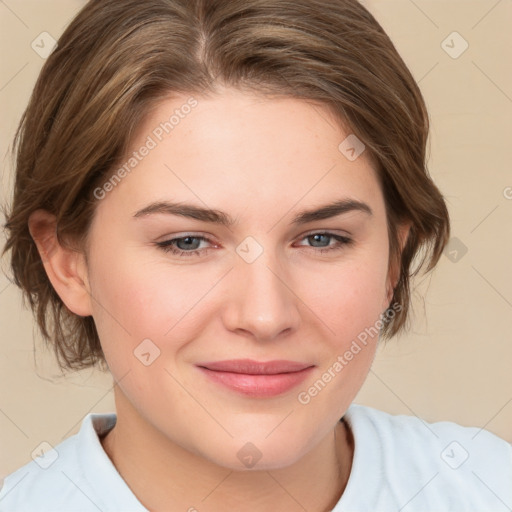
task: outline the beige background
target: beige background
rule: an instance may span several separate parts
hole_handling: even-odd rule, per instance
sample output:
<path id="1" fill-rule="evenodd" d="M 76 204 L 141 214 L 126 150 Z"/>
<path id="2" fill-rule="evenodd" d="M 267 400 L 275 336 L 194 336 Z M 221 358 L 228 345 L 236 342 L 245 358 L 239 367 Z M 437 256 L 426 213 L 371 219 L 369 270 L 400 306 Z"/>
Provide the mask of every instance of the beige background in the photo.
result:
<path id="1" fill-rule="evenodd" d="M 381 347 L 368 379 L 355 401 L 397 414 L 417 415 L 428 421 L 449 420 L 465 425 L 484 427 L 512 443 L 512 271 L 512 169 L 510 155 L 512 131 L 512 74 L 510 64 L 512 49 L 512 2 L 508 0 L 450 1 L 410 0 L 373 0 L 364 2 L 387 31 L 422 88 L 432 119 L 430 170 L 447 199 L 453 224 L 453 236 L 460 240 L 459 247 L 452 241 L 451 254 L 443 257 L 433 276 L 417 282 L 413 323 L 410 332 Z M 61 378 L 52 360 L 41 345 L 30 313 L 21 307 L 21 293 L 0 274 L 0 314 L 1 336 L 0 355 L 0 479 L 30 459 L 31 453 L 43 440 L 55 445 L 76 430 L 87 412 L 114 411 L 111 376 L 88 371 Z M 0 3 L 1 73 L 0 78 L 2 182 L 2 203 L 10 192 L 12 180 L 8 146 L 44 60 L 30 48 L 33 40 L 44 30 L 56 39 L 84 2 L 80 0 L 5 0 Z M 460 58 L 451 58 L 441 44 L 455 30 L 470 44 Z M 451 53 L 460 49 L 461 41 L 451 35 L 445 45 L 452 46 Z M 462 255 L 460 243 L 467 247 L 467 253 Z"/>

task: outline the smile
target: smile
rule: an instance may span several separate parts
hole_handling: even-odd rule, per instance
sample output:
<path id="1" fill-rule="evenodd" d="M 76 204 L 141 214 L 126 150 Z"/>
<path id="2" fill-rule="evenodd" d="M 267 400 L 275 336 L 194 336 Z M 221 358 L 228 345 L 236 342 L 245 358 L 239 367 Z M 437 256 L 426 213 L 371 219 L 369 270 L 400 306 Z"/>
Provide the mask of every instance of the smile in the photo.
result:
<path id="1" fill-rule="evenodd" d="M 200 371 L 210 380 L 236 392 L 247 396 L 264 398 L 280 395 L 294 388 L 306 379 L 313 369 L 314 365 L 288 361 L 277 361 L 259 362 L 246 359 L 244 360 L 232 360 L 197 364 Z"/>

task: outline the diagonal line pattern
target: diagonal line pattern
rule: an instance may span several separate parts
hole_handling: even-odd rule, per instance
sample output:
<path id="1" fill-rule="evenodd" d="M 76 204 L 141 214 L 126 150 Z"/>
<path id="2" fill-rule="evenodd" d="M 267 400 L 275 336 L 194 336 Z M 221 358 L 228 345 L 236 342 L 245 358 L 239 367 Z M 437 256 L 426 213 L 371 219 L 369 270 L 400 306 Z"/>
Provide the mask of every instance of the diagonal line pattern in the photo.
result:
<path id="1" fill-rule="evenodd" d="M 88 295 L 108 314 L 130 337 L 131 335 L 131 334 L 104 306 L 88 291 L 87 290 Z"/>
<path id="2" fill-rule="evenodd" d="M 231 470 L 206 496 L 201 500 L 203 502 L 224 483 L 224 481 L 234 472 Z"/>
<path id="3" fill-rule="evenodd" d="M 430 16 L 427 15 L 414 1 L 415 0 L 409 0 L 426 18 L 437 28 L 439 29 L 439 27 Z"/>
<path id="4" fill-rule="evenodd" d="M 324 175 L 317 180 L 305 194 L 289 208 L 285 214 L 267 231 L 267 233 L 271 231 L 306 195 L 310 193 L 313 188 L 329 174 L 336 165 L 335 163 Z M 335 333 L 321 318 L 304 303 L 286 283 L 269 268 L 274 275 L 279 278 L 291 292 L 314 314 L 330 331 L 333 335 Z M 172 329 L 178 325 L 181 321 L 218 283 L 218 282 L 204 295 L 165 333 L 166 337 Z M 207 208 L 209 206 L 174 172 L 168 164 L 164 164 L 166 168 L 192 192 Z M 220 278 L 222 279 L 225 277 L 226 274 Z M 228 272 L 232 270 L 231 268 Z"/>
<path id="5" fill-rule="evenodd" d="M 429 426 L 422 418 L 418 416 L 406 402 L 401 399 L 397 393 L 392 390 L 390 386 L 385 383 L 371 368 L 370 371 L 388 390 L 403 404 L 413 413 L 413 415 L 417 417 L 423 424 L 435 437 L 439 438 L 439 437 Z"/>
<path id="6" fill-rule="evenodd" d="M 512 307 L 512 303 L 503 295 L 499 292 L 495 286 L 494 286 L 472 265 L 473 270 L 493 289 L 510 307 Z"/>
<path id="7" fill-rule="evenodd" d="M 8 282 L 5 287 L 0 290 L 0 295 L 9 287 L 11 283 L 9 282 Z"/>
<path id="8" fill-rule="evenodd" d="M 502 1 L 503 0 L 498 0 L 495 5 L 484 14 L 471 28 L 472 29 L 473 29 L 485 19 Z"/>
<path id="9" fill-rule="evenodd" d="M 473 61 L 471 61 L 474 66 L 494 85 L 510 102 L 512 102 L 512 98 L 509 97 L 488 74 L 487 74 Z"/>
<path id="10" fill-rule="evenodd" d="M 309 105 L 310 105 L 317 115 L 323 119 L 331 128 L 335 129 L 335 127 L 327 117 L 325 117 L 324 113 L 321 111 L 319 109 L 316 105 L 313 104 L 313 102 L 309 101 L 306 100 Z"/>
<path id="11" fill-rule="evenodd" d="M 216 419 L 200 401 L 196 398 L 172 375 L 167 368 L 164 368 L 164 369 L 182 389 L 201 407 L 219 426 L 232 438 L 234 438 L 234 436 Z"/>
<path id="12" fill-rule="evenodd" d="M 289 495 L 302 509 L 303 510 L 307 512 L 307 509 L 290 493 L 274 476 L 268 471 L 266 471 L 269 476 Z"/>
<path id="13" fill-rule="evenodd" d="M 4 85 L 0 88 L 0 92 L 4 89 L 21 73 L 29 63 L 27 61 Z"/>
<path id="14" fill-rule="evenodd" d="M 92 411 L 92 409 L 106 397 L 115 387 L 117 385 L 131 372 L 131 368 L 118 380 L 114 383 L 102 397 L 94 403 L 92 407 L 83 415 L 82 415 L 81 419 L 77 422 L 63 435 L 61 439 L 65 439 L 68 435 L 83 419 L 88 413 Z"/>
<path id="15" fill-rule="evenodd" d="M 295 409 L 292 409 L 273 429 L 266 435 L 265 439 L 267 439 L 282 423 L 293 413 Z"/>
<path id="16" fill-rule="evenodd" d="M 27 29 L 29 29 L 28 25 L 24 22 L 22 18 L 15 12 L 14 12 L 12 8 L 7 5 L 4 0 L 0 0 L 0 3 L 6 7 Z"/>
<path id="17" fill-rule="evenodd" d="M 176 178 L 187 188 L 189 189 L 206 208 L 210 208 L 209 207 L 204 200 L 199 197 L 196 192 L 193 191 L 176 173 L 176 172 L 171 169 L 171 167 L 166 164 L 164 164 L 167 169 L 172 173 L 173 173 Z M 231 232 L 232 232 L 231 228 L 227 226 L 227 229 Z"/>
<path id="18" fill-rule="evenodd" d="M 473 439 L 486 428 L 486 427 L 495 417 L 499 415 L 504 408 L 511 402 L 512 402 L 512 398 L 511 398 L 490 418 L 478 431 L 471 439 Z"/>
<path id="19" fill-rule="evenodd" d="M 294 207 L 328 174 L 332 171 L 336 164 L 334 164 L 301 198 L 300 198 L 268 231 L 269 233 L 286 215 Z M 178 325 L 185 316 L 190 313 L 190 312 L 218 283 L 220 280 L 199 299 L 165 334 L 166 337 L 172 329 Z M 313 311 L 294 293 L 283 280 L 269 268 L 273 274 L 281 280 L 285 285 L 304 305 L 310 309 L 321 322 L 330 330 L 332 334 L 336 333 Z M 164 164 L 167 169 L 178 179 L 206 206 L 208 206 L 172 169 L 168 164 Z M 220 278 L 222 279 L 233 269 L 231 269 Z"/>
<path id="20" fill-rule="evenodd" d="M 408 500 L 399 510 L 399 512 L 405 508 L 417 495 L 421 492 L 436 478 L 439 473 L 438 471 L 429 481 L 425 484 Z"/>
<path id="21" fill-rule="evenodd" d="M 5 495 L 0 498 L 0 501 L 7 497 L 11 491 L 13 491 L 16 486 L 19 485 L 24 478 L 29 475 L 29 472 L 26 472 L 20 479 Z"/>
<path id="22" fill-rule="evenodd" d="M 472 472 L 485 487 L 502 503 L 506 506 L 509 511 L 512 511 L 512 508 L 506 503 L 495 493 L 493 489 L 492 489 L 480 478 L 476 472 L 472 470 Z"/>
<path id="23" fill-rule="evenodd" d="M 233 267 L 227 271 L 201 298 L 199 298 L 193 306 L 184 314 L 182 316 L 165 334 L 164 336 L 167 336 L 172 329 L 177 326 L 180 321 L 196 307 L 199 302 L 203 300 L 205 296 L 209 294 L 227 274 L 233 270 Z"/>
<path id="24" fill-rule="evenodd" d="M 91 498 L 91 497 L 84 492 L 65 472 L 61 470 L 62 474 L 83 494 L 98 510 L 102 511 L 102 510 Z"/>
<path id="25" fill-rule="evenodd" d="M 268 233 L 273 230 L 275 226 L 281 222 L 288 213 L 303 199 L 306 195 L 310 193 L 313 188 L 329 174 L 336 165 L 337 164 L 334 164 L 313 186 L 286 211 L 285 214 L 266 232 Z"/>
<path id="26" fill-rule="evenodd" d="M 371 370 L 370 370 L 388 389 L 410 410 L 417 416 L 407 404 L 401 400 L 391 388 L 386 384 Z M 411 501 L 430 483 L 437 475 L 437 473 L 419 490 L 406 504 L 402 506 L 400 510 L 401 510 Z M 413 0 L 409 0 L 412 4 L 426 16 L 437 28 L 439 28 L 437 24 L 421 9 L 419 7 Z M 498 0 L 498 1 L 482 18 L 471 28 L 475 28 L 490 12 L 496 8 L 499 3 L 501 3 L 502 0 Z M 504 299 L 508 304 L 512 306 L 509 301 L 498 292 L 481 274 L 473 267 L 473 268 L 488 284 Z M 496 495 L 493 490 L 489 488 L 477 474 L 473 471 L 473 472 L 478 479 L 492 492 L 500 501 L 506 505 L 509 510 L 512 510 Z M 209 496 L 229 477 L 232 472 L 233 471 L 231 471 L 208 495 L 201 501 L 203 501 Z M 204 408 L 207 413 L 211 415 L 205 408 L 205 407 L 200 404 L 177 380 L 168 372 L 171 377 L 178 382 L 183 389 L 202 407 Z M 509 95 L 508 97 L 492 80 L 477 66 L 477 65 L 473 62 L 474 65 L 499 89 L 510 101 Z M 17 74 L 6 83 L 0 90 L 0 91 L 4 89 L 17 75 L 18 74 L 28 65 L 28 63 L 20 69 Z M 283 422 L 295 411 L 292 410 L 271 432 L 267 435 L 267 437 Z M 7 6 L 2 0 L 0 0 L 0 4 L 1 3 L 7 7 L 21 22 L 28 28 L 26 24 Z M 300 503 L 299 504 L 292 495 L 286 491 L 278 481 L 269 473 L 269 474 L 291 497 L 305 510 Z M 418 81 L 420 81 L 424 79 L 439 63 L 440 62 L 438 62 Z M 486 425 L 496 417 L 501 411 L 512 399 L 511 399 L 499 410 L 493 418 L 486 423 Z M 127 332 L 125 328 L 111 315 L 110 314 L 104 307 L 103 310 L 104 308 L 110 316 L 112 316 L 117 323 Z M 68 479 L 81 491 L 81 490 L 67 475 L 63 472 Z M 0 290 L 0 294 L 10 285 L 8 284 L 1 292 Z M 479 432 L 485 428 L 485 424 L 476 435 L 475 433 L 475 437 Z M 92 298 L 99 304 L 99 302 L 91 295 Z M 187 313 L 177 322 L 178 324 L 181 320 Z M 294 206 L 303 198 L 306 194 L 298 201 L 297 202 Z M 480 224 L 474 228 L 472 232 L 477 228 Z M 105 397 L 103 397 L 96 403 L 98 403 Z M 192 310 L 197 304 L 197 303 L 191 308 Z M 174 326 L 168 331 L 169 333 L 174 327 Z M 100 510 L 98 506 L 93 503 L 96 507 L 97 508 Z M 1 412 L 5 415 L 1 410 L 0 408 L 0 412 Z M 103 306 L 100 303 L 100 305 L 102 308 Z M 170 171 L 173 172 L 173 171 L 169 168 Z M 200 299 L 201 301 L 204 296 Z M 212 417 L 216 422 L 215 418 Z M 219 424 L 223 429 L 222 425 Z M 23 434 L 27 437 L 29 437 L 25 435 L 27 434 Z M 198 196 L 195 193 L 196 197 Z M 330 172 L 331 168 L 328 172 Z M 321 181 L 322 177 L 319 181 Z M 273 229 L 274 225 L 273 227 L 270 229 Z M 290 208 L 291 209 L 287 211 L 289 211 L 292 209 Z M 274 276 L 275 274 L 277 278 L 277 276 L 275 273 Z M 24 477 L 20 480 L 21 481 Z M 187 187 L 187 188 L 191 189 L 188 187 Z M 227 275 L 227 274 L 228 273 L 224 274 Z M 111 390 L 107 391 L 110 392 L 110 391 Z M 434 435 L 436 435 L 435 432 Z M 224 276 L 221 278 L 222 279 Z M 86 496 L 88 497 L 87 494 Z M 326 174 L 328 174 L 327 172 Z M 180 179 L 179 177 L 178 179 Z M 280 222 L 279 220 L 278 222 Z M 216 286 L 215 284 L 214 286 Z M 209 293 L 208 291 L 207 293 Z M 175 325 L 177 325 L 176 323 Z M 128 334 L 130 334 L 129 332 Z M 166 334 L 168 334 L 167 332 Z M 232 435 L 231 437 L 233 437 Z M 124 379 L 124 376 L 123 377 Z M 114 385 L 115 387 L 115 384 Z"/>
<path id="27" fill-rule="evenodd" d="M 333 335 L 337 334 L 323 321 L 323 319 L 318 316 L 297 294 L 274 272 L 267 266 L 268 269 L 285 285 L 287 289 L 293 293 L 300 301 L 303 305 L 309 309 L 324 325 Z"/>
<path id="28" fill-rule="evenodd" d="M 500 206 L 499 204 L 480 221 L 470 232 L 470 234 L 474 232 L 490 215 L 496 211 L 496 209 Z"/>
<path id="29" fill-rule="evenodd" d="M 417 81 L 418 84 L 427 76 L 439 65 L 439 61 L 438 61 Z"/>
<path id="30" fill-rule="evenodd" d="M 1 413 L 18 429 L 28 440 L 29 436 L 10 418 L 2 409 L 1 410 L 0 408 L 0 413 Z"/>

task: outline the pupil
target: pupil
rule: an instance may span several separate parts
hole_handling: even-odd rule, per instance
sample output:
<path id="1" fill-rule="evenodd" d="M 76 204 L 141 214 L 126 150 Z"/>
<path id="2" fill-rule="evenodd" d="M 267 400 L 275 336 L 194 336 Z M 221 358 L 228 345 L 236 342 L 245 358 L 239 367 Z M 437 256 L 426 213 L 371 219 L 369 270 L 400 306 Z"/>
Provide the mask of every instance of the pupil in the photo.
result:
<path id="1" fill-rule="evenodd" d="M 196 247 L 191 247 L 191 241 L 196 240 L 198 239 L 195 237 L 186 237 L 177 241 L 179 249 L 186 249 L 197 248 L 197 244 L 196 242 Z M 184 245 L 184 247 L 179 247 L 180 243 Z"/>
<path id="2" fill-rule="evenodd" d="M 320 238 L 328 238 L 327 235 L 321 234 L 314 234 L 316 235 L 312 235 L 312 237 L 314 240 L 314 242 L 321 242 Z"/>

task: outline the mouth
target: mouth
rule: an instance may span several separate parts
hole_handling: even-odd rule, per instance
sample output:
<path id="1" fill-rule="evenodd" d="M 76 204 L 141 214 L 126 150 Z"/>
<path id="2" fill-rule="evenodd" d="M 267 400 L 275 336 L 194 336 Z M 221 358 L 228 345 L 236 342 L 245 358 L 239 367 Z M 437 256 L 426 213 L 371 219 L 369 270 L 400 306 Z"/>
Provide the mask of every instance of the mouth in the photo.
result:
<path id="1" fill-rule="evenodd" d="M 315 365 L 291 361 L 280 360 L 261 362 L 245 359 L 231 360 L 201 363 L 196 366 L 208 379 L 224 387 L 243 395 L 263 398 L 277 396 L 289 391 L 303 382 L 313 369 Z"/>

